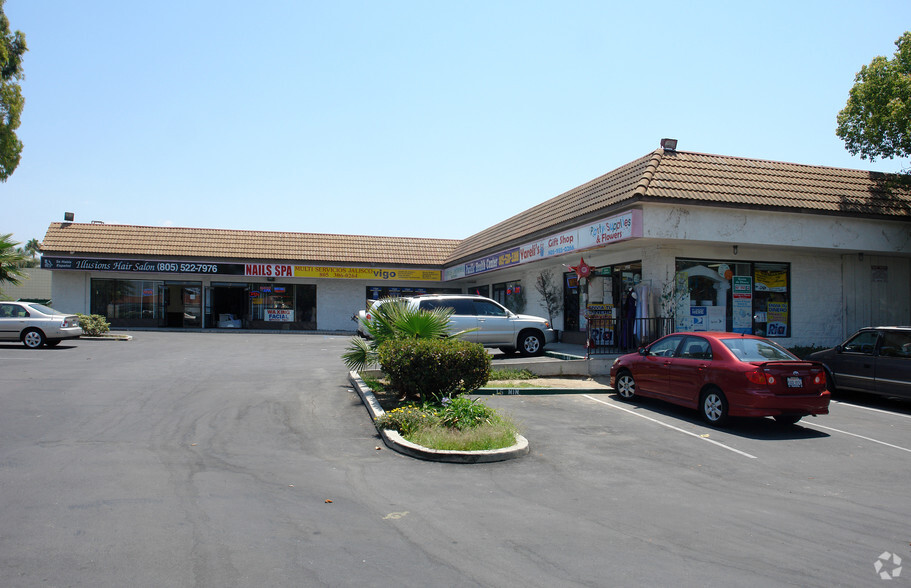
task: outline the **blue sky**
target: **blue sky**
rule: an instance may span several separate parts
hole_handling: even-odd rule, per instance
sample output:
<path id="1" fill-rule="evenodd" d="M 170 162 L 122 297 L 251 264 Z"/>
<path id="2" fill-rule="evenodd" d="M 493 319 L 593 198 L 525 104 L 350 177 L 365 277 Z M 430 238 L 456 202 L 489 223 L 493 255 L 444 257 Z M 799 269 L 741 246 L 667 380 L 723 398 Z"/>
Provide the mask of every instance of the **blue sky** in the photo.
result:
<path id="1" fill-rule="evenodd" d="M 656 149 L 662 136 L 676 138 L 680 150 L 850 168 L 898 171 L 907 160 L 866 161 L 849 155 L 833 131 L 856 72 L 876 55 L 893 56 L 895 40 L 911 26 L 911 3 L 906 0 L 857 2 L 460 2 L 237 1 L 7 0 L 5 10 L 13 29 L 24 31 L 30 49 L 24 60 L 26 104 L 19 135 L 25 146 L 20 167 L 0 189 L 1 201 L 21 203 L 0 215 L 0 233 L 13 232 L 15 240 L 42 239 L 49 223 L 72 211 L 79 222 L 448 238 L 464 238 Z"/>

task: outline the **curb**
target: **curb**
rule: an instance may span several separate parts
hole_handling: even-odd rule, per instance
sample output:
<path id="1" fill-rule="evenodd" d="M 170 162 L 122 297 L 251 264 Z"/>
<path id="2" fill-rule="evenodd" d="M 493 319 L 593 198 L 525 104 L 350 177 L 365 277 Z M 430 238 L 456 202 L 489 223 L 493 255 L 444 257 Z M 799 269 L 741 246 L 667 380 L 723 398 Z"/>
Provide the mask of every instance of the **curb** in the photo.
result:
<path id="1" fill-rule="evenodd" d="M 100 336 L 89 336 L 83 335 L 78 338 L 81 340 L 106 341 L 130 341 L 134 338 L 130 335 L 122 335 Z"/>
<path id="2" fill-rule="evenodd" d="M 613 392 L 613 389 L 605 388 L 561 388 L 539 387 L 529 387 L 527 388 L 480 388 L 472 392 L 472 395 L 484 395 L 488 396 L 507 395 L 548 395 L 571 394 L 609 394 Z"/>
<path id="3" fill-rule="evenodd" d="M 527 439 L 520 435 L 516 435 L 516 444 L 512 447 L 494 450 L 472 451 L 452 451 L 431 449 L 410 442 L 404 439 L 397 431 L 384 429 L 380 433 L 387 447 L 402 454 L 421 459 L 432 461 L 469 464 L 476 463 L 489 463 L 514 459 L 525 455 L 530 451 Z M 349 380 L 353 385 L 364 404 L 373 421 L 385 413 L 372 391 L 356 373 L 352 371 L 349 374 Z"/>

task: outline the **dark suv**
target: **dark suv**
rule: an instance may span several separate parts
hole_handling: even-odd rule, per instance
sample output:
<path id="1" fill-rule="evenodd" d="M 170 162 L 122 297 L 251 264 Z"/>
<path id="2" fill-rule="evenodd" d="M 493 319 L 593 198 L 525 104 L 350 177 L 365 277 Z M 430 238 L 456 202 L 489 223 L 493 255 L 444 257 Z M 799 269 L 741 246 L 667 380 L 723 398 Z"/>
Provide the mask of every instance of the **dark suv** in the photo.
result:
<path id="1" fill-rule="evenodd" d="M 911 398 L 911 327 L 868 327 L 858 331 L 843 343 L 831 349 L 810 354 L 807 359 L 823 362 L 826 367 L 830 391 L 847 390 L 871 393 L 888 396 Z"/>

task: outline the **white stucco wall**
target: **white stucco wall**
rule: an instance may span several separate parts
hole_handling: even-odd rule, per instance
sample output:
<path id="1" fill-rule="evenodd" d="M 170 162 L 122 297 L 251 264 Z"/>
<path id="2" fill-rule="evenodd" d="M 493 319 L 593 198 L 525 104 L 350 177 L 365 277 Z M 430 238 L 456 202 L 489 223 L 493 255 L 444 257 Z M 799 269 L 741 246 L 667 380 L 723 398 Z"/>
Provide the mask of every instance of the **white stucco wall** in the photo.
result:
<path id="1" fill-rule="evenodd" d="M 62 312 L 90 314 L 89 280 L 88 273 L 75 271 L 53 271 L 51 292 L 54 308 Z"/>
<path id="2" fill-rule="evenodd" d="M 52 275 L 50 270 L 35 267 L 23 269 L 24 276 L 20 278 L 21 284 L 17 286 L 10 283 L 3 283 L 0 292 L 0 299 L 16 300 L 21 299 L 47 299 L 51 298 L 51 291 Z"/>

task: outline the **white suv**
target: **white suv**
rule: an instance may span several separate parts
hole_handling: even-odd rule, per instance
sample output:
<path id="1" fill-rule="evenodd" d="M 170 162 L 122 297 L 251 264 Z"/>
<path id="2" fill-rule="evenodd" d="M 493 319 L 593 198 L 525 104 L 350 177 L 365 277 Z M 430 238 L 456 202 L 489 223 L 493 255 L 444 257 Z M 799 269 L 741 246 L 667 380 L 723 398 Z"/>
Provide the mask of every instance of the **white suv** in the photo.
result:
<path id="1" fill-rule="evenodd" d="M 402 298 L 410 307 L 425 310 L 431 310 L 437 308 L 448 308 L 454 310 L 450 325 L 452 333 L 475 328 L 460 337 L 467 340 L 480 343 L 486 347 L 498 348 L 505 353 L 514 353 L 517 349 L 522 355 L 529 356 L 542 355 L 546 344 L 555 341 L 555 333 L 546 319 L 529 315 L 518 315 L 491 299 L 475 295 L 445 294 L 432 294 Z M 359 332 L 364 333 L 361 322 L 370 320 L 370 310 L 359 312 Z"/>

